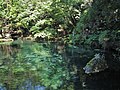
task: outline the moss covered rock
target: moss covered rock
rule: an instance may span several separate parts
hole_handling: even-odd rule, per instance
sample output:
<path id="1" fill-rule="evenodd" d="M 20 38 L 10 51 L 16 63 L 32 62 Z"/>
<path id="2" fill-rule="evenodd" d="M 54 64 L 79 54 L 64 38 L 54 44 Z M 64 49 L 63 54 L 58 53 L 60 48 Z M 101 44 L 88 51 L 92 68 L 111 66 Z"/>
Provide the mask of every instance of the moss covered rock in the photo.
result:
<path id="1" fill-rule="evenodd" d="M 100 54 L 95 54 L 94 58 L 91 59 L 86 65 L 83 69 L 85 70 L 85 73 L 90 74 L 91 73 L 95 73 L 105 70 L 107 67 L 108 69 L 107 61 L 106 63 L 105 56 Z"/>

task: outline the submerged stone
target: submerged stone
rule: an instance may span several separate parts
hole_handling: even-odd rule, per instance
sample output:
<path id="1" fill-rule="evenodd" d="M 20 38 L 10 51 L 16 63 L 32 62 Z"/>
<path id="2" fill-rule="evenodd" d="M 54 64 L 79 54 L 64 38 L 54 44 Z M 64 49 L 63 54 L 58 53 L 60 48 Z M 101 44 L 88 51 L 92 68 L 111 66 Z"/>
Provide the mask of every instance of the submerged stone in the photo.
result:
<path id="1" fill-rule="evenodd" d="M 107 67 L 108 69 L 107 61 L 106 63 L 105 56 L 104 55 L 96 54 L 95 53 L 95 57 L 90 60 L 83 69 L 86 71 L 84 72 L 88 74 L 92 73 L 96 73 L 102 71 L 104 71 Z"/>

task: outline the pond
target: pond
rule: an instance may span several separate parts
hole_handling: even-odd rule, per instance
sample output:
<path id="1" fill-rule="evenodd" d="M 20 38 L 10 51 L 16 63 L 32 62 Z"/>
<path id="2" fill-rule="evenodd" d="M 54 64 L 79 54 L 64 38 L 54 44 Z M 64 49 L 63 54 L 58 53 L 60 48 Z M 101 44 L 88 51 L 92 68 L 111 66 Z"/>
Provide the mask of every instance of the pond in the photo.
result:
<path id="1" fill-rule="evenodd" d="M 119 84 L 120 84 L 119 77 L 119 72 L 112 74 L 111 75 L 111 71 L 107 70 L 106 71 L 91 75 L 86 75 L 84 72 L 83 68 L 86 64 L 91 58 L 94 54 L 94 51 L 88 48 L 78 47 L 67 45 L 65 45 L 61 43 L 48 42 L 40 43 L 29 41 L 24 41 L 18 40 L 11 43 L 0 43 L 0 90 L 118 90 L 120 89 Z"/>

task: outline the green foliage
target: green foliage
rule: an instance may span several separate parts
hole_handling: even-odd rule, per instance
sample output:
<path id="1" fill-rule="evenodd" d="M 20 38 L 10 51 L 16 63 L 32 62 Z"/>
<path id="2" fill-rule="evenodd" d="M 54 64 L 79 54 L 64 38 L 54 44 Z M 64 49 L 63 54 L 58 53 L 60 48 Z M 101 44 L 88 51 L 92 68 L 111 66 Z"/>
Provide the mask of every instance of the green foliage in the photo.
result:
<path id="1" fill-rule="evenodd" d="M 4 30 L 6 28 L 11 31 L 12 30 L 20 30 L 24 32 L 29 32 L 33 34 L 33 35 L 43 33 L 49 33 L 48 36 L 51 37 L 57 38 L 63 36 L 62 38 L 64 38 L 65 42 L 71 43 L 75 43 L 79 42 L 81 43 L 86 42 L 89 44 L 93 39 L 97 39 L 98 41 L 102 42 L 103 38 L 107 36 L 113 36 L 110 34 L 115 34 L 114 31 L 116 31 L 120 29 L 119 24 L 120 12 L 119 7 L 120 9 L 120 3 L 118 0 L 112 1 L 114 0 L 100 0 L 102 1 L 96 0 L 44 0 L 46 1 L 40 0 L 29 1 L 27 0 L 8 0 L 8 2 L 4 1 L 1 0 L 0 5 L 0 30 Z M 60 28 L 62 31 L 62 36 L 59 32 Z M 114 33 L 111 33 L 109 32 L 113 32 Z M 108 33 L 104 33 L 107 32 L 108 32 Z"/>
<path id="2" fill-rule="evenodd" d="M 42 1 L 36 0 L 32 1 L 24 0 L 11 0 L 13 1 L 8 0 L 8 2 L 3 1 L 3 2 L 0 3 L 1 8 L 0 15 L 0 19 L 2 20 L 0 24 L 1 28 L 6 27 L 6 25 L 9 29 L 7 30 L 22 30 L 24 33 L 24 30 L 26 30 L 32 33 L 33 35 L 37 33 L 42 33 L 44 30 L 51 33 L 54 37 L 59 36 L 58 29 L 60 29 L 59 25 L 60 26 L 61 25 L 63 30 L 67 33 L 71 33 L 74 26 L 75 26 L 80 14 L 79 8 L 81 7 L 76 5 L 83 2 L 81 1 L 83 0 L 65 0 L 67 1 L 61 0 L 48 0 Z M 56 34 L 57 32 L 57 36 Z M 54 31 L 51 31 L 52 30 Z"/>
<path id="3" fill-rule="evenodd" d="M 111 38 L 111 40 L 115 41 L 115 37 L 117 32 L 120 28 L 119 24 L 120 17 L 119 12 L 120 14 L 119 10 L 120 2 L 118 0 L 112 1 L 113 0 L 107 1 L 103 0 L 99 1 L 100 0 L 96 0 L 92 2 L 91 1 L 91 5 L 90 3 L 87 8 L 85 8 L 81 14 L 79 21 L 77 24 L 75 31 L 76 31 L 79 36 L 78 40 L 82 43 L 83 42 L 87 44 L 89 44 L 94 40 L 98 40 L 100 44 L 101 43 L 104 42 L 104 38 Z"/>

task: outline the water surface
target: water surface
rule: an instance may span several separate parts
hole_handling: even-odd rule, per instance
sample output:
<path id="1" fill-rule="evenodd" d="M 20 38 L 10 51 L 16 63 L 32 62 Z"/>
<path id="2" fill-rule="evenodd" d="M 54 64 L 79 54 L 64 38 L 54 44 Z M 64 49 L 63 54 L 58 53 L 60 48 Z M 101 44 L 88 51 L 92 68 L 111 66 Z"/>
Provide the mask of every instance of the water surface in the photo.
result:
<path id="1" fill-rule="evenodd" d="M 86 75 L 83 70 L 83 68 L 86 64 L 92 57 L 95 54 L 92 50 L 84 48 L 83 47 L 79 48 L 78 47 L 65 45 L 61 43 L 52 43 L 48 42 L 44 43 L 39 43 L 28 41 L 21 41 L 19 40 L 12 43 L 6 43 L 0 44 L 0 90 L 119 90 L 119 80 L 118 82 L 119 77 L 119 73 L 110 74 L 112 73 L 108 71 L 107 71 L 92 75 Z M 112 77 L 113 79 L 110 78 Z"/>

